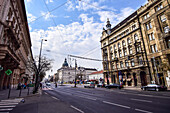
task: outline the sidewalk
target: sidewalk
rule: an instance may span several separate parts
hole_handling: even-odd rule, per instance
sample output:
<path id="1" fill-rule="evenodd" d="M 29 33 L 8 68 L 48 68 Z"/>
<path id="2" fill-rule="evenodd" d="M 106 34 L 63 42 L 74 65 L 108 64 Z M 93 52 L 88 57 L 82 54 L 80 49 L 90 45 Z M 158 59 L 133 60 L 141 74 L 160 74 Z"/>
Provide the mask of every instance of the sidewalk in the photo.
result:
<path id="1" fill-rule="evenodd" d="M 23 103 L 18 104 L 16 108 L 15 108 L 9 113 L 79 113 L 79 112 L 72 108 L 70 104 L 67 103 L 62 101 L 63 100 L 60 100 L 54 96 L 50 95 L 46 93 L 44 92 L 46 91 L 40 91 L 41 93 L 37 94 L 39 95 L 25 97 L 25 102 Z"/>
<path id="2" fill-rule="evenodd" d="M 30 87 L 29 90 L 29 91 L 28 93 L 28 89 L 23 89 L 22 88 L 20 97 L 24 97 L 23 98 L 27 96 L 35 95 L 36 94 L 32 94 L 33 88 L 34 87 Z M 15 89 L 17 88 L 12 88 L 10 92 L 10 99 L 17 98 L 19 98 L 20 90 Z M 0 100 L 7 99 L 8 99 L 9 89 L 5 89 L 7 90 L 1 90 L 0 93 Z"/>

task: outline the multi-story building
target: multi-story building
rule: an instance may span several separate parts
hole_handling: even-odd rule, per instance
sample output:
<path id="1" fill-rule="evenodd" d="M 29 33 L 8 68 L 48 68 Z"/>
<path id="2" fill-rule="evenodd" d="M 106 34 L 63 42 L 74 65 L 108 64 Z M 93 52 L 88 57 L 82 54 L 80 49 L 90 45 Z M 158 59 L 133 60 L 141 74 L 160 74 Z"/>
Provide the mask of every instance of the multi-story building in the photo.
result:
<path id="1" fill-rule="evenodd" d="M 112 83 L 122 83 L 129 86 L 139 86 L 154 82 L 161 84 L 164 84 L 164 78 L 166 77 L 170 59 L 169 52 L 170 52 L 169 47 L 170 43 L 169 32 L 169 0 L 148 0 L 148 3 L 140 8 L 113 28 L 111 28 L 110 20 L 107 20 L 106 31 L 103 27 L 103 30 L 101 40 L 101 45 L 103 60 L 104 76 L 106 79 L 107 84 Z M 163 70 L 163 66 L 165 66 L 164 68 Z"/>
<path id="2" fill-rule="evenodd" d="M 151 67 L 151 72 L 153 81 L 154 81 L 158 84 L 163 85 L 167 85 L 166 76 L 167 78 L 168 74 L 167 72 L 170 67 L 170 32 L 169 28 L 170 24 L 170 6 L 169 4 L 170 0 L 148 0 L 148 3 L 137 10 L 137 11 L 141 25 L 142 33 L 145 44 L 147 56 Z"/>
<path id="3" fill-rule="evenodd" d="M 30 77 L 32 73 L 28 71 L 26 67 L 28 59 L 33 59 L 32 54 L 31 47 L 31 43 L 28 25 L 25 7 L 24 1 L 22 0 L 0 0 L 0 66 L 4 69 L 0 71 L 0 89 L 4 89 L 9 87 L 10 83 L 11 85 L 15 85 L 21 82 L 27 82 Z M 9 76 L 5 73 L 8 69 L 12 71 L 8 72 L 12 72 Z"/>
<path id="4" fill-rule="evenodd" d="M 88 75 L 93 72 L 96 72 L 97 70 L 92 68 L 78 67 L 75 69 L 75 67 L 72 67 L 68 65 L 67 60 L 66 58 L 61 68 L 57 70 L 57 74 L 56 74 L 59 82 L 63 82 L 72 83 L 75 81 L 75 76 L 78 83 L 81 81 L 87 81 L 88 79 Z"/>

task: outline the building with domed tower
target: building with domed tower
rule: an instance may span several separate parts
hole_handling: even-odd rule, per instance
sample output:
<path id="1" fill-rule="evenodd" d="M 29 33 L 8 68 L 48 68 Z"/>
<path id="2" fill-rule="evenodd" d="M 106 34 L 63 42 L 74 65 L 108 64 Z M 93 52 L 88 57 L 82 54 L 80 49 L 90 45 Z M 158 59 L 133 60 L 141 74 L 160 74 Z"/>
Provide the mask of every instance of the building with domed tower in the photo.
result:
<path id="1" fill-rule="evenodd" d="M 69 65 L 66 58 L 65 57 L 64 63 L 63 63 L 61 68 L 56 71 L 58 72 L 54 75 L 58 76 L 55 78 L 58 78 L 58 82 L 61 83 L 73 83 L 75 81 L 75 77 L 76 77 L 76 81 L 79 83 L 81 81 L 87 81 L 88 79 L 88 74 L 93 73 L 91 72 L 96 72 L 97 70 L 93 68 L 77 67 L 77 68 L 70 66 Z"/>

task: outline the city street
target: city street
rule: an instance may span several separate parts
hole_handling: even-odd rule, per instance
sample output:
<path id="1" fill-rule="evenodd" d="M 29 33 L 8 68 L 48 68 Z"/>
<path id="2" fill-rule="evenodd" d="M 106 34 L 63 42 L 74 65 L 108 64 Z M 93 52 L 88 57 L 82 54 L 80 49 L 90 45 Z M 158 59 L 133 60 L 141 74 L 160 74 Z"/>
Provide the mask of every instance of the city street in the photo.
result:
<path id="1" fill-rule="evenodd" d="M 42 92 L 46 92 L 43 94 L 50 96 L 57 101 L 61 101 L 71 105 L 69 106 L 79 112 L 84 113 L 128 113 L 126 112 L 133 113 L 141 112 L 146 113 L 169 113 L 169 109 L 170 105 L 169 106 L 170 97 L 170 93 L 169 91 L 163 92 L 147 91 L 143 91 L 139 90 L 138 91 L 134 90 L 127 90 L 123 89 L 119 90 L 117 89 L 113 89 L 97 88 L 93 89 L 80 87 L 78 88 L 71 87 L 67 85 L 65 86 L 59 86 L 58 88 L 54 88 L 54 86 L 48 90 L 49 89 L 47 89 Z"/>

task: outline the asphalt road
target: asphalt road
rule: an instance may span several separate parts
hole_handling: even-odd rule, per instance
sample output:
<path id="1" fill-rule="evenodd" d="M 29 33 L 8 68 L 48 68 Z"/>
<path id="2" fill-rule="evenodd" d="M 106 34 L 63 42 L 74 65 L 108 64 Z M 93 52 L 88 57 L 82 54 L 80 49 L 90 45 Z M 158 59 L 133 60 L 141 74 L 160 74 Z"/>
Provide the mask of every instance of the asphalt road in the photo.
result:
<path id="1" fill-rule="evenodd" d="M 121 89 L 122 90 L 116 89 L 112 89 L 98 88 L 92 89 L 94 88 L 82 88 L 84 87 L 76 88 L 72 87 L 67 85 L 68 86 L 59 86 L 55 89 L 53 84 L 52 88 L 48 88 L 44 90 L 44 94 L 52 97 L 53 99 L 61 101 L 68 105 L 77 112 L 84 113 L 169 113 L 170 111 L 170 92 L 166 91 L 162 92 L 148 91 L 136 91 Z"/>

